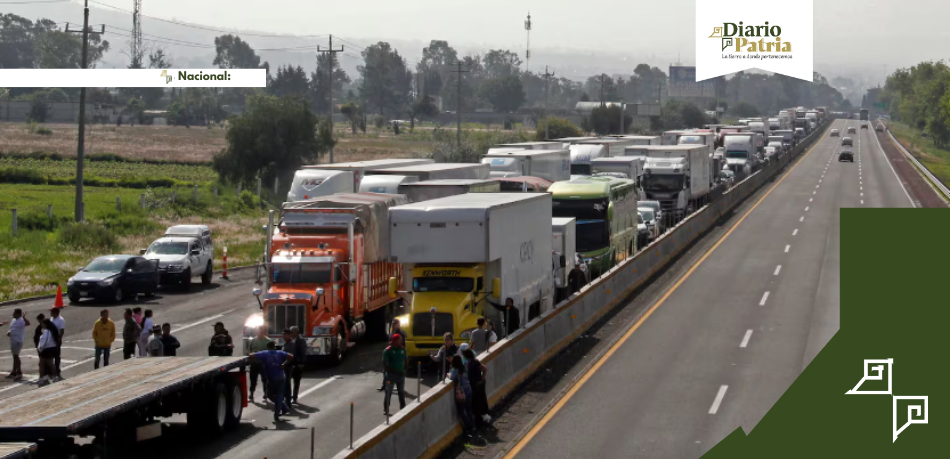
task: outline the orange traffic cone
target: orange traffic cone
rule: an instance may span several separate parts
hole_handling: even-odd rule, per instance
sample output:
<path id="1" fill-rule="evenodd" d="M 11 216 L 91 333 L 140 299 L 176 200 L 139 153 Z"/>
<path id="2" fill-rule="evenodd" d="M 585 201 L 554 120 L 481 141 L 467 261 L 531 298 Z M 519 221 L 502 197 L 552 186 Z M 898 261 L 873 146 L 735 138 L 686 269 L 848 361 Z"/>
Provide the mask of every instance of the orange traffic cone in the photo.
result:
<path id="1" fill-rule="evenodd" d="M 55 301 L 54 306 L 54 308 L 63 308 L 65 307 L 62 294 L 62 289 L 60 285 L 58 285 L 57 288 L 57 292 Z"/>

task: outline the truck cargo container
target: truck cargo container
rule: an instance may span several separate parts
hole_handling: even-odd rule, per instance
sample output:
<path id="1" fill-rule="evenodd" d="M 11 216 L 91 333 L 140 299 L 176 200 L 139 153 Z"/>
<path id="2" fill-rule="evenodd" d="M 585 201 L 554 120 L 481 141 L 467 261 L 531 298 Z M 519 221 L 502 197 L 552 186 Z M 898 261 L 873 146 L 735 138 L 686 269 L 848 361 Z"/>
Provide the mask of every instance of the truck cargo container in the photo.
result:
<path id="1" fill-rule="evenodd" d="M 359 192 L 361 181 L 367 175 L 366 171 L 377 169 L 385 169 L 395 167 L 404 167 L 417 165 L 434 163 L 435 161 L 431 159 L 382 159 L 380 160 L 374 160 L 327 164 L 311 165 L 303 166 L 304 170 L 313 169 L 324 170 L 347 171 L 353 172 L 353 187 L 343 192 Z"/>
<path id="2" fill-rule="evenodd" d="M 398 194 L 407 196 L 411 202 L 417 202 L 426 201 L 456 195 L 468 193 L 494 193 L 501 192 L 500 183 L 490 179 L 482 180 L 460 179 L 445 179 L 439 180 L 422 181 L 400 185 Z"/>
<path id="3" fill-rule="evenodd" d="M 688 130 L 670 130 L 662 133 L 661 138 L 661 145 L 677 145 L 678 141 L 681 136 L 689 134 L 694 131 Z"/>
<path id="4" fill-rule="evenodd" d="M 707 148 L 707 152 L 710 154 L 714 152 L 716 147 L 715 142 L 716 135 L 712 132 L 703 132 L 696 131 L 688 133 L 679 136 L 676 145 L 703 145 Z"/>
<path id="5" fill-rule="evenodd" d="M 354 173 L 350 171 L 340 171 L 313 169 L 303 169 L 295 172 L 294 178 L 287 196 L 286 202 L 294 202 L 303 201 L 317 197 L 339 193 L 352 192 L 354 184 Z"/>
<path id="6" fill-rule="evenodd" d="M 661 144 L 661 140 L 660 136 L 653 136 L 631 135 L 612 135 L 606 137 L 621 139 L 625 140 L 632 141 L 632 145 L 657 145 Z"/>
<path id="7" fill-rule="evenodd" d="M 501 188 L 501 192 L 545 192 L 554 182 L 544 178 L 528 176 L 521 176 L 517 177 L 506 177 L 502 178 L 496 177 L 490 179 L 499 182 Z"/>
<path id="8" fill-rule="evenodd" d="M 366 335 L 379 339 L 387 338 L 388 326 L 395 314 L 395 300 L 388 295 L 389 278 L 402 278 L 402 266 L 391 261 L 389 209 L 409 202 L 407 197 L 400 195 L 369 193 L 341 193 L 302 202 L 284 204 L 277 224 L 268 235 L 263 289 L 255 289 L 254 294 L 259 297 L 262 313 L 253 315 L 245 323 L 245 346 L 256 334 L 257 328 L 265 326 L 268 336 L 282 344 L 282 330 L 297 325 L 308 346 L 308 355 L 328 358 L 333 365 L 340 363 L 350 345 Z"/>
<path id="9" fill-rule="evenodd" d="M 499 144 L 489 149 L 487 153 L 489 155 L 521 150 L 553 150 L 564 149 L 561 141 L 538 141 L 536 142 L 527 142 L 503 144 Z"/>
<path id="10" fill-rule="evenodd" d="M 556 292 L 555 305 L 577 292 L 586 282 L 586 275 L 583 269 L 578 264 L 576 249 L 576 218 L 553 217 L 552 222 L 552 264 L 554 268 L 554 277 Z"/>
<path id="11" fill-rule="evenodd" d="M 625 147 L 634 144 L 634 140 L 615 138 L 596 138 L 598 139 L 585 140 L 577 142 L 570 147 L 571 155 L 571 175 L 590 175 L 590 161 L 596 158 L 616 156 L 622 155 Z"/>
<path id="12" fill-rule="evenodd" d="M 371 170 L 366 172 L 367 176 L 384 175 L 417 176 L 419 181 L 446 179 L 485 179 L 489 178 L 489 167 L 487 164 L 471 163 L 432 163 L 410 166 Z"/>
<path id="13" fill-rule="evenodd" d="M 28 396 L 22 395 L 6 399 L 0 411 L 0 437 L 6 442 L 32 442 L 38 458 L 102 458 L 107 446 L 111 457 L 135 457 L 136 442 L 162 436 L 162 423 L 158 419 L 186 413 L 189 433 L 206 441 L 219 434 L 237 429 L 247 404 L 246 375 L 247 357 L 178 357 L 138 358 L 115 362 L 103 368 L 73 376 L 67 381 L 32 390 Z M 119 454 L 113 446 L 131 449 Z M 86 438 L 84 446 L 76 444 L 77 438 Z"/>
<path id="14" fill-rule="evenodd" d="M 709 153 L 704 145 L 677 145 L 649 151 L 643 174 L 643 182 L 644 200 L 653 200 L 660 201 L 664 214 L 673 215 L 674 220 L 679 220 L 706 204 L 713 182 Z"/>
<path id="15" fill-rule="evenodd" d="M 550 139 L 550 141 L 558 142 L 562 143 L 560 148 L 565 149 L 569 149 L 569 146 L 581 141 L 592 140 L 596 140 L 598 137 L 566 137 L 564 138 Z"/>
<path id="16" fill-rule="evenodd" d="M 562 149 L 545 149 L 525 150 L 494 153 L 490 152 L 482 157 L 481 163 L 490 165 L 490 177 L 510 177 L 519 175 L 540 177 L 553 181 L 567 180 L 570 176 L 570 149 Z"/>
<path id="17" fill-rule="evenodd" d="M 638 186 L 640 183 L 643 167 L 646 161 L 646 155 L 642 156 L 620 156 L 608 158 L 599 158 L 592 161 L 592 175 L 596 176 L 599 174 L 622 174 L 622 178 L 627 178 L 633 180 Z"/>
<path id="18" fill-rule="evenodd" d="M 407 336 L 406 349 L 411 359 L 422 359 L 443 346 L 443 333 L 452 332 L 457 343 L 468 342 L 479 318 L 485 316 L 504 326 L 495 329 L 511 332 L 553 306 L 554 284 L 550 255 L 552 239 L 550 227 L 544 223 L 552 219 L 552 195 L 545 193 L 472 193 L 393 207 L 390 211 L 393 261 L 412 266 L 412 291 L 410 313 L 398 317 Z M 392 280 L 389 293 L 395 296 L 398 283 Z M 509 298 L 514 306 L 510 311 L 503 306 Z"/>
<path id="19" fill-rule="evenodd" d="M 361 181 L 360 186 L 359 193 L 367 193 L 398 194 L 399 185 L 418 182 L 418 177 L 414 176 L 380 175 L 372 175 L 366 177 Z"/>

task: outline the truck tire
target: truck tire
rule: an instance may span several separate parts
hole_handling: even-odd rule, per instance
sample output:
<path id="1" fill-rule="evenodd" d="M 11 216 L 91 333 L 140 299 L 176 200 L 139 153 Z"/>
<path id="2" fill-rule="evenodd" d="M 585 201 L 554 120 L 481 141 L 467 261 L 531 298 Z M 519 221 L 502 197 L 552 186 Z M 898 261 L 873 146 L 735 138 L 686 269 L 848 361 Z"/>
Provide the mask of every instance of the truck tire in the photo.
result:
<path id="1" fill-rule="evenodd" d="M 208 432 L 213 435 L 217 435 L 223 433 L 226 427 L 229 410 L 229 405 L 228 401 L 229 397 L 227 387 L 223 382 L 216 382 L 211 391 L 211 397 L 208 399 L 210 416 L 206 419 L 207 423 L 206 428 Z"/>
<path id="2" fill-rule="evenodd" d="M 209 259 L 205 271 L 201 277 L 202 284 L 206 286 L 210 285 L 212 280 L 213 274 L 212 263 Z"/>
<path id="3" fill-rule="evenodd" d="M 330 364 L 333 366 L 337 366 L 341 364 L 344 359 L 347 346 L 346 336 L 344 331 L 341 327 L 339 334 L 338 344 L 332 348 L 333 351 L 330 357 Z"/>
<path id="4" fill-rule="evenodd" d="M 197 391 L 193 394 L 187 415 L 187 421 L 189 429 L 193 434 L 200 438 L 217 435 L 225 430 L 228 408 L 228 391 L 224 383 L 216 382 L 210 387 Z"/>
<path id="5" fill-rule="evenodd" d="M 227 385 L 228 397 L 227 401 L 228 407 L 225 423 L 226 430 L 231 431 L 235 430 L 239 426 L 243 412 L 243 393 L 240 385 L 231 381 Z"/>

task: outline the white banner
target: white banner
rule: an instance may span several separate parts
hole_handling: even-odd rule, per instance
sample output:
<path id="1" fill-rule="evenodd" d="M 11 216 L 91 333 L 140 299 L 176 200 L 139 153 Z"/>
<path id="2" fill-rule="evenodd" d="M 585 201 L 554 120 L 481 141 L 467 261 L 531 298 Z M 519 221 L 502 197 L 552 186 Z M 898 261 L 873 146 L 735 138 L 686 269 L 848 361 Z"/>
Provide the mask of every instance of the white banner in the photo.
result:
<path id="1" fill-rule="evenodd" d="M 814 51 L 814 27 L 813 0 L 799 0 L 792 2 L 764 2 L 757 0 L 696 0 L 696 82 L 752 68 L 756 68 L 809 81 L 813 81 Z"/>
<path id="2" fill-rule="evenodd" d="M 32 88 L 55 87 L 103 87 L 114 88 L 169 87 L 213 87 L 217 88 L 232 87 L 266 87 L 266 69 L 260 69 L 0 69 L 0 87 L 19 87 Z"/>

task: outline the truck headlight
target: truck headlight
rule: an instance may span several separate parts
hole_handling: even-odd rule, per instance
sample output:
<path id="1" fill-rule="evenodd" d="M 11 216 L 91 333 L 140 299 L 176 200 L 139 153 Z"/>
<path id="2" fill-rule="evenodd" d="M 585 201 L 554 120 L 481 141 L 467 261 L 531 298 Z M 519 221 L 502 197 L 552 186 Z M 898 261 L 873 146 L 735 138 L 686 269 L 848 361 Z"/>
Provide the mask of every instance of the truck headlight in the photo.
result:
<path id="1" fill-rule="evenodd" d="M 72 277 L 67 280 L 67 285 L 70 285 L 74 283 L 74 278 Z"/>
<path id="2" fill-rule="evenodd" d="M 464 340 L 468 340 L 471 339 L 471 335 L 475 328 L 471 328 L 473 329 L 464 330 L 460 335 L 460 339 Z"/>

